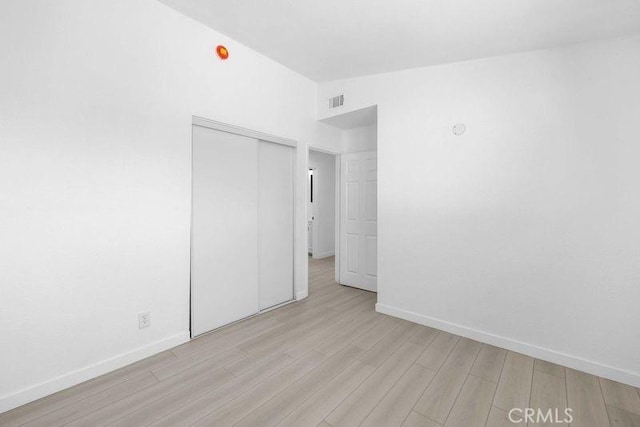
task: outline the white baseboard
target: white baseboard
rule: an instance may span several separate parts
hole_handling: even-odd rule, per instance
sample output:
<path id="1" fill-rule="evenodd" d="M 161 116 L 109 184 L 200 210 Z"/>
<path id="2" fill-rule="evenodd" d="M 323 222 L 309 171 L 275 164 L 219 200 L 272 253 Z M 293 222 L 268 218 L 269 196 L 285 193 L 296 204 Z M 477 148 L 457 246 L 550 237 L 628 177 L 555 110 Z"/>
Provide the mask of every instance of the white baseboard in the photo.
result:
<path id="1" fill-rule="evenodd" d="M 335 255 L 336 254 L 332 251 L 328 252 L 318 254 L 314 253 L 313 252 L 312 258 L 315 259 L 324 259 Z"/>
<path id="2" fill-rule="evenodd" d="M 296 301 L 303 300 L 301 299 L 307 298 L 308 294 L 308 290 L 304 290 L 299 292 L 296 294 Z"/>
<path id="3" fill-rule="evenodd" d="M 382 313 L 465 337 L 547 361 L 609 379 L 636 387 L 640 387 L 640 374 L 619 369 L 596 362 L 583 359 L 579 357 L 558 352 L 478 330 L 394 307 L 378 303 L 376 303 L 376 311 Z"/>
<path id="4" fill-rule="evenodd" d="M 99 362 L 84 368 L 79 369 L 35 385 L 11 394 L 0 397 L 0 414 L 25 404 L 112 371 L 156 354 L 189 341 L 190 337 L 189 331 L 185 331 L 175 335 L 135 349 L 129 352 L 121 354 Z"/>

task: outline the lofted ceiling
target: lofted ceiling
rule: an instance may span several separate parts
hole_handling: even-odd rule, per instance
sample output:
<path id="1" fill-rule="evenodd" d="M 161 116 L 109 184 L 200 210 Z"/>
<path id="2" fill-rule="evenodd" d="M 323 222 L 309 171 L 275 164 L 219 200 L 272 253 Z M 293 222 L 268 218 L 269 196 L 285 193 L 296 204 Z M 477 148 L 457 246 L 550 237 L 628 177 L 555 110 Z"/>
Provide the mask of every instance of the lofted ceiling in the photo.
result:
<path id="1" fill-rule="evenodd" d="M 316 81 L 325 81 L 530 50 L 640 33 L 640 0 L 634 0 L 315 0 L 159 0 L 171 7 Z"/>

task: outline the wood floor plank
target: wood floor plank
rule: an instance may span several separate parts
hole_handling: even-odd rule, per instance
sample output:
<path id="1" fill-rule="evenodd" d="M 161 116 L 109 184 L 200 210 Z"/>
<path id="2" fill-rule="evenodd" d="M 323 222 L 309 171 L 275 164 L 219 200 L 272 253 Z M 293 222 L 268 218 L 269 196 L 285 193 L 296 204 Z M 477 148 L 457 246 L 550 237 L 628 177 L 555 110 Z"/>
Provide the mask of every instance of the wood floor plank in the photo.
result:
<path id="1" fill-rule="evenodd" d="M 501 409 L 496 407 L 492 407 L 487 420 L 486 427 L 508 427 L 521 426 L 525 424 L 519 419 L 513 418 L 518 422 L 511 422 L 507 411 Z"/>
<path id="2" fill-rule="evenodd" d="M 290 347 L 302 340 L 313 334 L 316 330 L 320 330 L 330 324 L 335 323 L 334 321 L 324 318 L 316 318 L 302 321 L 303 327 L 296 328 L 292 328 L 290 332 L 281 335 L 281 336 L 251 352 L 248 354 L 258 357 L 265 357 L 285 351 Z"/>
<path id="3" fill-rule="evenodd" d="M 245 320 L 201 336 L 171 350 L 171 351 L 177 358 L 181 358 L 192 355 L 199 352 L 203 354 L 229 349 L 281 325 L 282 323 L 268 318 L 267 315 L 260 315 Z"/>
<path id="4" fill-rule="evenodd" d="M 311 306 L 328 306 L 337 301 L 358 295 L 358 292 L 338 285 L 327 286 L 320 289 L 310 285 L 314 281 L 310 281 L 309 295 L 313 298 L 307 298 L 295 304 L 298 305 L 304 303 Z"/>
<path id="5" fill-rule="evenodd" d="M 327 356 L 331 356 L 341 350 L 345 346 L 354 341 L 358 338 L 360 334 L 365 333 L 374 326 L 375 313 L 371 312 L 364 312 L 356 322 L 352 323 L 335 336 L 319 344 L 315 349 L 317 351 Z"/>
<path id="6" fill-rule="evenodd" d="M 325 419 L 334 427 L 351 426 L 357 426 L 362 422 L 411 365 L 425 347 L 406 341 L 391 357 L 372 374 Z"/>
<path id="7" fill-rule="evenodd" d="M 338 315 L 342 315 L 346 311 L 350 311 L 363 304 L 363 303 L 368 304 L 369 297 L 361 292 L 351 290 L 347 292 L 332 292 L 318 298 L 318 301 L 313 301 L 310 303 L 313 307 L 320 308 L 328 308 Z M 324 297 L 325 301 L 321 301 Z M 332 320 L 336 320 L 333 316 Z"/>
<path id="8" fill-rule="evenodd" d="M 425 351 L 419 358 L 416 363 L 422 366 L 430 369 L 437 370 L 442 366 L 449 355 L 459 341 L 460 337 L 443 331 L 440 331 L 431 343 L 427 346 Z"/>
<path id="9" fill-rule="evenodd" d="M 550 375 L 556 376 L 560 378 L 565 378 L 565 368 L 562 366 L 553 363 L 538 359 L 535 359 L 534 365 L 534 369 L 541 371 Z"/>
<path id="10" fill-rule="evenodd" d="M 351 321 L 343 321 L 339 322 L 335 322 L 318 331 L 317 333 L 311 334 L 295 343 L 284 350 L 284 352 L 294 358 L 298 358 L 317 348 L 322 344 L 336 337 L 346 329 L 352 326 Z"/>
<path id="11" fill-rule="evenodd" d="M 468 338 L 461 337 L 456 346 L 447 359 L 442 367 L 451 367 L 458 366 L 463 368 L 468 373 L 471 369 L 482 347 L 482 343 Z"/>
<path id="12" fill-rule="evenodd" d="M 316 287 L 314 283 L 312 287 L 313 280 L 310 280 L 309 296 L 314 298 L 307 298 L 296 304 L 305 303 L 316 306 L 321 304 L 325 306 L 329 305 L 326 302 L 328 298 L 332 300 L 336 300 L 336 298 L 346 298 L 350 295 L 357 295 L 357 292 L 351 291 L 344 287 L 340 286 L 327 286 L 320 288 Z"/>
<path id="13" fill-rule="evenodd" d="M 364 309 L 372 303 L 372 298 L 368 295 L 363 293 L 359 293 L 353 298 L 349 299 L 345 299 L 336 303 L 331 305 L 331 307 L 341 312 L 341 314 L 345 314 L 350 312 L 361 307 Z"/>
<path id="14" fill-rule="evenodd" d="M 124 427 L 146 425 L 161 419 L 167 415 L 183 406 L 188 405 L 205 395 L 224 394 L 230 399 L 234 393 L 238 395 L 243 386 L 257 383 L 260 378 L 266 378 L 264 370 L 274 373 L 293 362 L 289 357 L 282 357 L 274 358 L 268 363 L 264 364 L 257 361 L 245 372 L 249 378 L 234 378 L 230 381 L 221 385 L 204 382 L 201 386 L 195 385 L 185 388 L 178 388 L 165 395 L 161 398 L 119 419 L 109 426 L 119 426 Z"/>
<path id="15" fill-rule="evenodd" d="M 481 344 L 475 341 L 464 338 L 461 338 L 431 383 L 415 406 L 414 410 L 431 419 L 441 424 L 444 424 L 454 404 L 457 397 L 465 382 L 467 376 L 481 348 Z"/>
<path id="16" fill-rule="evenodd" d="M 509 351 L 506 357 L 494 399 L 493 405 L 504 410 L 508 411 L 513 408 L 526 408 L 529 403 L 534 363 L 533 358 L 517 353 Z"/>
<path id="17" fill-rule="evenodd" d="M 64 424 L 71 427 L 88 426 L 103 426 L 113 422 L 145 406 L 150 404 L 179 389 L 191 388 L 216 387 L 230 381 L 234 378 L 233 374 L 222 368 L 212 370 L 208 369 L 193 369 L 176 375 L 141 390 L 106 406 L 98 408 L 91 413 Z"/>
<path id="18" fill-rule="evenodd" d="M 402 425 L 402 427 L 441 427 L 441 425 L 432 420 L 429 419 L 418 413 L 414 411 L 410 413 Z"/>
<path id="19" fill-rule="evenodd" d="M 179 425 L 189 425 L 205 417 L 211 413 L 244 393 L 257 384 L 281 371 L 293 363 L 294 359 L 286 355 L 276 355 L 265 361 L 262 361 L 241 376 L 197 398 L 186 404 L 175 402 L 157 409 L 150 407 L 143 415 L 138 425 L 142 425 L 152 421 L 152 425 L 159 427 L 173 427 Z"/>
<path id="20" fill-rule="evenodd" d="M 387 316 L 383 316 L 376 320 L 376 325 L 367 332 L 359 336 L 353 343 L 355 345 L 365 350 L 368 350 L 378 343 L 399 326 L 399 324 L 394 318 Z"/>
<path id="21" fill-rule="evenodd" d="M 249 354 L 260 351 L 259 350 L 269 346 L 277 346 L 281 342 L 291 337 L 305 336 L 306 332 L 326 322 L 324 318 L 316 318 L 309 322 L 300 324 L 294 327 L 284 324 L 266 333 L 261 334 L 237 346 L 242 351 Z"/>
<path id="22" fill-rule="evenodd" d="M 285 418 L 278 426 L 281 427 L 312 427 L 317 425 L 327 416 L 350 394 L 372 373 L 375 369 L 359 361 L 356 361 L 324 387 L 315 395 L 300 406 Z"/>
<path id="23" fill-rule="evenodd" d="M 618 408 L 607 405 L 607 409 L 608 415 L 610 422 L 611 427 L 640 427 L 640 415 Z"/>
<path id="24" fill-rule="evenodd" d="M 238 359 L 224 364 L 224 367 L 236 376 L 241 376 L 258 364 L 263 360 L 271 358 L 269 357 L 259 357 L 251 355 L 247 355 L 241 352 L 245 356 Z M 272 355 L 275 356 L 277 357 L 277 355 Z"/>
<path id="25" fill-rule="evenodd" d="M 33 427 L 45 427 L 62 426 L 69 422 L 87 415 L 94 411 L 114 403 L 122 399 L 132 395 L 154 384 L 159 382 L 150 371 L 145 374 L 138 376 L 119 384 L 100 393 L 95 394 L 90 397 L 66 406 L 56 411 L 47 414 L 28 423 L 22 425 Z"/>
<path id="26" fill-rule="evenodd" d="M 415 332 L 411 335 L 409 339 L 410 341 L 426 347 L 430 345 L 437 335 L 439 331 L 430 327 L 422 325 L 417 325 Z"/>
<path id="27" fill-rule="evenodd" d="M 264 380 L 220 408 L 209 414 L 194 424 L 198 426 L 226 426 L 235 424 L 254 410 L 304 376 L 325 360 L 327 357 L 317 352 L 313 352 L 297 360 L 296 362 L 275 375 Z"/>
<path id="28" fill-rule="evenodd" d="M 15 426 L 20 425 L 76 402 L 102 392 L 134 377 L 145 373 L 156 367 L 177 360 L 171 351 L 166 351 L 127 366 L 72 387 L 43 398 L 0 415 L 0 426 Z"/>
<path id="29" fill-rule="evenodd" d="M 490 410 L 496 387 L 495 382 L 482 379 L 469 375 L 466 380 L 464 385 L 445 423 L 445 427 L 484 427 L 486 421 Z"/>
<path id="30" fill-rule="evenodd" d="M 237 362 L 246 358 L 245 353 L 234 347 L 219 353 L 213 352 L 209 354 L 196 353 L 185 357 L 164 365 L 152 370 L 152 372 L 159 380 L 163 380 L 173 375 L 177 374 L 200 364 L 214 368 L 227 365 L 232 362 Z"/>
<path id="31" fill-rule="evenodd" d="M 484 343 L 479 353 L 477 358 L 471 370 L 471 374 L 479 378 L 497 383 L 499 379 L 506 355 L 506 350 L 495 347 Z"/>
<path id="32" fill-rule="evenodd" d="M 341 351 L 330 357 L 316 368 L 299 380 L 266 402 L 234 425 L 238 427 L 251 427 L 259 425 L 267 425 L 272 426 L 277 424 L 310 398 L 353 363 L 364 350 L 353 345 L 349 345 Z"/>
<path id="33" fill-rule="evenodd" d="M 331 318 L 335 321 L 339 321 L 353 319 L 358 317 L 364 314 L 375 314 L 374 318 L 383 316 L 375 312 L 375 300 L 368 296 L 366 296 L 350 306 L 338 309 L 339 313 Z"/>
<path id="34" fill-rule="evenodd" d="M 627 385 L 603 378 L 599 378 L 601 388 L 606 405 L 612 406 L 640 415 L 640 398 L 635 388 Z"/>
<path id="35" fill-rule="evenodd" d="M 360 426 L 366 427 L 389 426 L 387 427 L 400 426 L 412 410 L 413 407 L 433 378 L 436 372 L 427 368 L 414 364 L 405 373 L 391 389 L 387 395 L 381 400 Z"/>
<path id="36" fill-rule="evenodd" d="M 407 341 L 412 334 L 416 331 L 418 325 L 412 324 L 403 324 L 400 325 L 371 348 L 360 357 L 360 360 L 365 363 L 376 368 L 383 364 L 403 343 Z"/>
<path id="37" fill-rule="evenodd" d="M 601 391 L 598 378 L 592 375 L 567 368 L 566 371 L 566 379 L 568 406 L 573 409 L 574 425 L 582 427 L 607 427 L 610 425 L 604 400 Z"/>
<path id="38" fill-rule="evenodd" d="M 557 412 L 563 420 L 565 416 L 565 409 L 567 408 L 565 379 L 558 376 L 549 374 L 540 370 L 534 370 L 530 402 L 528 406 L 537 410 L 542 410 L 545 414 L 551 411 L 554 417 Z M 542 427 L 552 427 L 557 425 L 555 418 L 550 419 L 536 419 L 535 425 Z"/>
<path id="39" fill-rule="evenodd" d="M 334 282 L 335 278 L 333 269 L 331 265 L 327 265 L 325 266 L 318 266 L 314 272 L 310 272 L 309 279 L 317 283 L 317 286 L 321 286 L 328 282 Z"/>
<path id="40" fill-rule="evenodd" d="M 319 306 L 309 305 L 305 305 L 303 309 L 297 310 L 293 310 L 277 319 L 282 323 L 287 325 L 291 328 L 305 323 L 311 320 L 324 319 L 325 322 L 334 320 L 332 318 L 327 316 L 327 309 L 321 305 Z M 296 306 L 292 304 L 292 306 Z"/>

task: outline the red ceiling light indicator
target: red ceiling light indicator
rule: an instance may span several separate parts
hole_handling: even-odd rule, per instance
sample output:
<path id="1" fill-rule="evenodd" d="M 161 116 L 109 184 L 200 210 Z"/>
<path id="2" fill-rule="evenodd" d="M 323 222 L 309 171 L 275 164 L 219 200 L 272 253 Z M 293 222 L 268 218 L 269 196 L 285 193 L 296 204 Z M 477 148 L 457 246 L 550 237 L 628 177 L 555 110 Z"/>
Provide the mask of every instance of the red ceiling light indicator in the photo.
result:
<path id="1" fill-rule="evenodd" d="M 225 60 L 228 59 L 229 55 L 229 51 L 228 50 L 225 46 L 221 45 L 218 45 L 216 48 L 216 52 L 218 56 L 221 60 Z"/>

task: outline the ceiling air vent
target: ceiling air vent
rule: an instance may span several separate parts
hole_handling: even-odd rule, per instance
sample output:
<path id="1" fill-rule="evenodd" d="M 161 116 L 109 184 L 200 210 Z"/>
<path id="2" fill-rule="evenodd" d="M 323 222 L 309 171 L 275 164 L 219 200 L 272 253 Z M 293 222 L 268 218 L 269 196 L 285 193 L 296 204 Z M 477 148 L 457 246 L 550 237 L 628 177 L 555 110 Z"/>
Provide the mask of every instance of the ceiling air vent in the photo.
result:
<path id="1" fill-rule="evenodd" d="M 340 95 L 330 98 L 329 99 L 329 109 L 331 109 L 343 106 L 344 102 L 344 95 Z"/>

